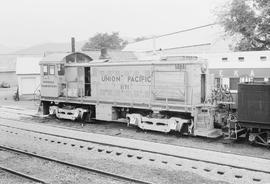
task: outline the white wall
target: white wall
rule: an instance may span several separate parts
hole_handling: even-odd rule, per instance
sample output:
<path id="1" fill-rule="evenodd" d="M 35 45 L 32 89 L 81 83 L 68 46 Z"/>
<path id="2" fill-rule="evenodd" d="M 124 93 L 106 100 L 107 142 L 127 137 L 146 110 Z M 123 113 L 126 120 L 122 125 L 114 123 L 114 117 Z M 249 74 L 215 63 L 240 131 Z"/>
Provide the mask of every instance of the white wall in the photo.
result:
<path id="1" fill-rule="evenodd" d="M 18 79 L 19 91 L 19 95 L 24 95 L 33 94 L 35 93 L 35 90 L 40 89 L 40 75 L 38 74 L 20 74 L 22 75 L 17 75 Z M 37 94 L 38 92 L 38 91 L 36 92 Z"/>

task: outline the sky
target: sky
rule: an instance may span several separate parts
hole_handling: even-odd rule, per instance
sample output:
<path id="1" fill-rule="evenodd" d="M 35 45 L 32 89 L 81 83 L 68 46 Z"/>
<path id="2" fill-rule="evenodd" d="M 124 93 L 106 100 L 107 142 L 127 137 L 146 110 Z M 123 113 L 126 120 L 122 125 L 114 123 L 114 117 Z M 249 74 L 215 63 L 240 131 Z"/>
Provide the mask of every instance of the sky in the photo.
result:
<path id="1" fill-rule="evenodd" d="M 227 0 L 1 0 L 0 13 L 0 44 L 7 46 L 11 48 L 18 47 L 25 47 L 48 42 L 68 42 L 72 36 L 77 40 L 86 40 L 100 32 L 119 32 L 121 37 L 125 38 L 164 34 L 215 22 L 214 10 Z"/>

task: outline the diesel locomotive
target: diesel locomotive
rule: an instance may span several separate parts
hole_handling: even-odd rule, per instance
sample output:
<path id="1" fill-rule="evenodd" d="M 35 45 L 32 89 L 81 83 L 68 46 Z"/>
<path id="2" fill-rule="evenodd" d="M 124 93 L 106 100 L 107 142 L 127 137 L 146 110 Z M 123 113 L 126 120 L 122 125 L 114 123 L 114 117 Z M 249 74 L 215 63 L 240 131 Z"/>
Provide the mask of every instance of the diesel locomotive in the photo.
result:
<path id="1" fill-rule="evenodd" d="M 270 145 L 269 93 L 270 95 L 269 84 L 245 83 L 239 85 L 238 98 L 231 98 L 230 93 L 222 91 L 227 99 L 213 97 L 213 92 L 217 92 L 214 74 L 209 73 L 206 59 L 195 56 L 165 56 L 149 60 L 137 60 L 129 61 L 115 60 L 104 57 L 97 59 L 88 54 L 80 52 L 52 54 L 44 57 L 40 63 L 41 71 L 41 100 L 43 107 L 43 113 L 54 115 L 58 118 L 83 121 L 91 121 L 92 119 L 108 121 L 119 121 L 131 126 L 136 126 L 144 130 L 167 132 L 173 131 L 189 135 L 215 138 L 224 134 L 224 126 L 228 129 L 227 136 L 232 139 L 236 139 L 244 133 L 250 141 L 265 145 Z M 238 109 L 230 108 L 238 101 Z M 245 91 L 249 88 L 253 89 L 254 93 Z M 261 85 L 259 92 L 254 91 Z"/>
<path id="2" fill-rule="evenodd" d="M 155 60 L 126 62 L 111 60 L 107 58 L 99 59 L 93 59 L 90 55 L 80 52 L 53 54 L 44 57 L 40 63 L 41 71 L 41 99 L 44 114 L 54 114 L 58 118 L 87 121 L 93 119 L 109 121 L 120 121 L 125 122 L 129 125 L 137 126 L 142 129 L 165 132 L 176 131 L 182 134 L 189 134 L 197 136 L 216 137 L 221 136 L 221 130 L 214 127 L 214 123 L 215 109 L 214 105 L 204 103 L 206 98 L 210 95 L 213 84 L 213 79 L 208 71 L 207 62 L 203 59 L 191 56 L 170 56 Z"/>

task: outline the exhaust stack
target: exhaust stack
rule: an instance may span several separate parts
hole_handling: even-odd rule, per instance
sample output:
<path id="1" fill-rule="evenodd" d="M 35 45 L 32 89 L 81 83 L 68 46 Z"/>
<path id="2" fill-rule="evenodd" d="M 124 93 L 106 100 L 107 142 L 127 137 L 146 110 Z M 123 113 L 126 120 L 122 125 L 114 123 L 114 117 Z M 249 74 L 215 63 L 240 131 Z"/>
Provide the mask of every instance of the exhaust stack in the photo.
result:
<path id="1" fill-rule="evenodd" d="M 102 48 L 101 51 L 99 58 L 100 59 L 110 59 L 111 58 L 108 53 L 107 48 Z"/>
<path id="2" fill-rule="evenodd" d="M 75 38 L 73 36 L 71 39 L 71 52 L 74 53 L 75 51 Z"/>

